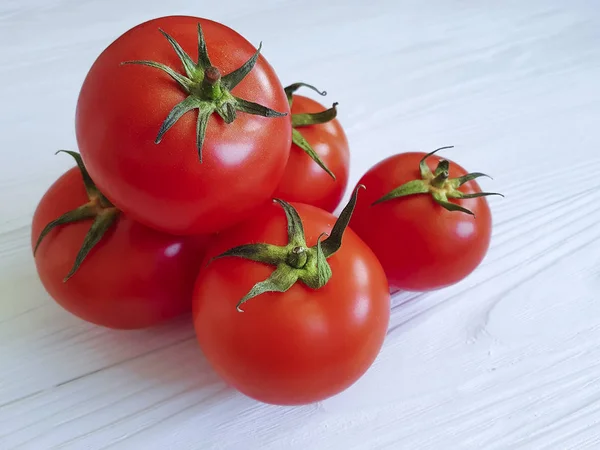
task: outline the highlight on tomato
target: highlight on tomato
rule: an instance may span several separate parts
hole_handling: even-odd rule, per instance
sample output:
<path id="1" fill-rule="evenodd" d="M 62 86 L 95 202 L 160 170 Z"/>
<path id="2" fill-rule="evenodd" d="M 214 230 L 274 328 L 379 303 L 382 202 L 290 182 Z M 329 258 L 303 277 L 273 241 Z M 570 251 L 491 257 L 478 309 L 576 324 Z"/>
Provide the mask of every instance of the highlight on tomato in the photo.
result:
<path id="1" fill-rule="evenodd" d="M 381 348 L 388 327 L 390 312 L 389 288 L 381 265 L 371 250 L 347 225 L 355 205 L 358 192 L 358 187 L 337 220 L 332 214 L 313 206 L 299 203 L 292 204 L 279 199 L 255 211 L 251 219 L 221 234 L 207 251 L 206 260 L 197 280 L 193 296 L 193 319 L 199 344 L 210 364 L 224 380 L 247 396 L 266 403 L 285 405 L 305 404 L 322 400 L 343 391 L 357 381 L 372 364 Z"/>
<path id="2" fill-rule="evenodd" d="M 133 219 L 160 231 L 183 235 L 212 233 L 232 225 L 247 216 L 254 208 L 270 199 L 284 173 L 290 150 L 292 129 L 288 100 L 275 71 L 257 49 L 238 33 L 225 25 L 207 19 L 187 16 L 168 16 L 147 21 L 132 28 L 112 42 L 96 59 L 85 78 L 78 99 L 76 113 L 76 135 L 81 154 L 90 174 L 107 199 Z"/>
<path id="3" fill-rule="evenodd" d="M 192 290 L 209 238 L 205 236 L 183 237 L 168 235 L 148 228 L 123 215 L 97 188 L 88 173 L 78 152 L 62 151 L 71 155 L 78 164 L 57 179 L 40 200 L 33 217 L 32 230 L 32 244 L 37 272 L 44 287 L 52 298 L 66 310 L 84 320 L 101 326 L 118 329 L 133 329 L 150 327 L 190 311 Z"/>
<path id="4" fill-rule="evenodd" d="M 299 88 L 306 87 L 322 95 L 328 94 L 306 83 L 299 82 L 287 86 L 285 90 L 291 110 L 292 134 L 292 142 L 289 158 L 285 172 L 273 196 L 292 202 L 311 204 L 327 211 L 332 212 L 338 207 L 347 187 L 349 174 L 350 157 L 347 137 L 337 117 L 337 103 L 328 109 L 309 97 L 294 94 Z"/>
<path id="5" fill-rule="evenodd" d="M 488 175 L 481 173 L 469 173 L 460 165 L 435 155 L 438 151 L 453 147 L 443 147 L 430 153 L 412 152 L 393 155 L 371 167 L 362 177 L 358 183 L 366 186 L 366 194 L 359 199 L 350 226 L 372 249 L 382 264 L 392 290 L 425 291 L 437 289 L 454 284 L 471 274 L 484 258 L 490 245 L 492 226 L 491 212 L 485 196 L 502 194 L 483 192 L 475 179 Z"/>

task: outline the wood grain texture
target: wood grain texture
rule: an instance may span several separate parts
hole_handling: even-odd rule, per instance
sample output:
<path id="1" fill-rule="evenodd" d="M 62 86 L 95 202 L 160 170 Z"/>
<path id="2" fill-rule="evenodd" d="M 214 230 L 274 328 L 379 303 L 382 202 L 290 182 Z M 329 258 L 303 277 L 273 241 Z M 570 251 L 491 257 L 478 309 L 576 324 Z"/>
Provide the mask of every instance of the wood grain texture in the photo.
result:
<path id="1" fill-rule="evenodd" d="M 231 1 L 3 0 L 0 4 L 0 267 L 0 449 L 396 449 L 600 449 L 600 178 L 600 9 L 594 0 L 414 1 Z M 495 181 L 483 180 L 483 188 L 506 193 L 506 199 L 490 198 L 495 224 L 492 245 L 484 262 L 466 281 L 427 295 L 395 295 L 388 339 L 372 370 L 346 392 L 318 404 L 292 409 L 257 404 L 226 387 L 208 366 L 196 344 L 188 318 L 151 331 L 115 332 L 88 325 L 62 311 L 45 293 L 36 276 L 29 245 L 31 214 L 44 191 L 72 162 L 53 154 L 58 148 L 75 148 L 73 117 L 79 87 L 94 58 L 117 36 L 140 21 L 167 14 L 199 15 L 222 21 L 258 44 L 286 85 L 302 79 L 330 92 L 326 101 L 339 101 L 339 118 L 346 128 L 352 152 L 351 185 L 375 161 L 393 153 L 456 145 L 446 156 L 471 169 L 492 174 Z"/>

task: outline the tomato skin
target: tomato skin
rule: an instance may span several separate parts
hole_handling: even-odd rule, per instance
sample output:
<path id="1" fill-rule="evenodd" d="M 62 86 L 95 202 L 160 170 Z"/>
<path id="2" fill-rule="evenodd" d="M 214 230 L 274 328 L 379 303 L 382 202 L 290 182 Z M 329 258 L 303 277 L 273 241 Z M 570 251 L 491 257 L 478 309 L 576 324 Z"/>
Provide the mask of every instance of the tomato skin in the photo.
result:
<path id="1" fill-rule="evenodd" d="M 273 196 L 292 202 L 298 202 L 312 205 L 332 213 L 340 203 L 348 184 L 350 157 L 347 138 L 341 125 L 335 117 L 332 121 L 321 124 L 296 128 L 309 143 L 324 163 L 336 175 L 336 181 L 314 161 L 299 147 L 292 143 L 288 162 L 283 176 Z M 313 99 L 299 95 L 294 95 L 291 110 L 292 114 L 324 112 L 325 107 Z"/>
<path id="2" fill-rule="evenodd" d="M 488 201 L 484 197 L 452 201 L 472 211 L 475 217 L 462 212 L 451 212 L 438 205 L 429 194 L 413 195 L 395 199 L 371 206 L 373 202 L 397 187 L 411 180 L 420 179 L 419 162 L 425 154 L 420 152 L 409 152 L 395 155 L 387 158 L 370 168 L 358 182 L 366 186 L 365 194 L 359 197 L 350 226 L 372 249 L 384 267 L 391 288 L 409 291 L 427 291 L 441 288 L 454 284 L 468 276 L 480 264 L 487 252 L 490 243 L 492 222 Z M 467 174 L 466 170 L 450 160 L 449 174 L 451 179 Z M 476 181 L 472 180 L 463 185 L 460 189 L 463 193 L 482 192 Z M 430 168 L 434 170 L 441 158 L 434 154 L 426 160 Z"/>
<path id="3" fill-rule="evenodd" d="M 120 65 L 126 60 L 153 60 L 164 64 L 184 74 L 181 62 L 159 28 L 170 34 L 196 62 L 198 54 L 197 22 L 201 23 L 211 61 L 224 75 L 238 68 L 255 53 L 255 47 L 233 30 L 216 22 L 189 16 L 169 16 L 155 19 L 141 24 L 126 32 L 106 48 L 93 64 L 85 79 L 78 99 L 76 115 L 76 133 L 79 149 L 90 174 L 99 188 L 109 200 L 130 217 L 150 227 L 172 234 L 205 234 L 218 231 L 244 218 L 254 207 L 270 199 L 284 172 L 291 143 L 291 122 L 287 99 L 276 73 L 263 56 L 259 57 L 254 69 L 230 92 L 244 99 L 261 104 L 288 115 L 284 117 L 267 118 L 240 112 L 233 123 L 227 125 L 216 113 L 210 117 L 202 150 L 203 163 L 199 162 L 196 144 L 196 129 L 197 109 L 186 113 L 168 130 L 159 144 L 154 143 L 161 125 L 173 107 L 188 96 L 166 73 L 157 69 L 139 65 Z"/>
<path id="4" fill-rule="evenodd" d="M 188 237 L 172 236 L 149 229 L 122 214 L 88 255 L 76 273 L 64 284 L 63 279 L 69 272 L 86 234 L 90 228 L 91 219 L 54 228 L 42 241 L 35 255 L 35 263 L 41 282 L 52 298 L 66 310 L 86 321 L 109 328 L 122 329 L 132 329 L 149 327 L 190 311 L 192 290 L 208 240 L 208 236 Z M 33 217 L 31 241 L 33 249 L 42 229 L 50 222 L 64 213 L 84 204 L 88 199 L 79 169 L 72 168 L 60 177 L 48 190 L 40 201 Z"/>
<path id="5" fill-rule="evenodd" d="M 389 324 L 390 302 L 387 282 L 382 268 L 372 252 L 351 230 L 346 229 L 341 249 L 328 260 L 334 275 L 323 288 L 313 290 L 298 282 L 285 293 L 264 293 L 243 304 L 243 313 L 236 311 L 236 304 L 256 283 L 265 279 L 273 272 L 274 267 L 238 258 L 224 258 L 215 260 L 201 270 L 195 288 L 193 299 L 193 318 L 199 344 L 211 365 L 228 383 L 246 395 L 262 402 L 284 405 L 306 404 L 324 399 L 343 391 L 363 375 L 375 359 L 382 345 Z M 286 220 L 283 210 L 278 205 L 267 205 L 255 213 L 251 220 L 221 234 L 207 251 L 206 260 L 234 246 L 254 242 L 265 242 L 284 246 L 287 242 Z M 333 215 L 309 205 L 293 204 L 303 221 L 308 246 L 314 245 L 321 232 L 330 232 L 335 220 Z"/>

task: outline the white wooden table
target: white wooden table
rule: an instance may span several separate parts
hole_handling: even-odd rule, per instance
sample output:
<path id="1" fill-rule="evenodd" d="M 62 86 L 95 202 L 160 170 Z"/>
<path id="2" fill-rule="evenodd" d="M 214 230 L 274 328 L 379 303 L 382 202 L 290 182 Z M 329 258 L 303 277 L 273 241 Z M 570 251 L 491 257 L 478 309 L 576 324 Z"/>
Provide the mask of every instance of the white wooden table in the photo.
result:
<path id="1" fill-rule="evenodd" d="M 0 1 L 0 395 L 0 449 L 287 449 L 599 449 L 600 443 L 600 4 L 595 0 L 495 0 L 284 1 L 110 0 L 4 0 Z M 490 198 L 495 222 L 492 246 L 483 264 L 468 279 L 453 287 L 425 295 L 395 296 L 389 336 L 377 362 L 350 390 L 317 405 L 289 408 L 261 405 L 225 387 L 202 358 L 188 318 L 152 331 L 116 332 L 89 325 L 67 314 L 48 297 L 37 279 L 30 250 L 30 218 L 40 196 L 72 162 L 52 154 L 59 148 L 75 149 L 74 110 L 80 85 L 93 60 L 117 36 L 140 21 L 168 14 L 199 15 L 224 22 L 258 44 L 285 84 L 302 80 L 329 91 L 326 102 L 339 101 L 339 116 L 348 133 L 352 154 L 351 185 L 375 161 L 396 152 L 456 145 L 448 156 L 472 170 L 488 172 L 496 179 L 483 181 L 483 188 L 504 192 L 507 198 Z"/>

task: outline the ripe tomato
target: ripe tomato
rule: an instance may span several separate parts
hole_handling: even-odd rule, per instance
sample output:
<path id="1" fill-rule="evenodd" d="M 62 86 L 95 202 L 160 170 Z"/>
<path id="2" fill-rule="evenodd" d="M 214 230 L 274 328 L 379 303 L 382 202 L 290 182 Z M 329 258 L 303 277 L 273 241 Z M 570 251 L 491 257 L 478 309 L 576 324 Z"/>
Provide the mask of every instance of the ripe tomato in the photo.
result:
<path id="1" fill-rule="evenodd" d="M 416 152 L 394 155 L 376 164 L 365 173 L 358 183 L 366 185 L 366 193 L 359 200 L 350 226 L 372 249 L 384 267 L 390 286 L 393 290 L 423 291 L 437 289 L 456 283 L 471 273 L 482 261 L 490 243 L 492 223 L 490 209 L 483 193 L 474 178 L 484 175 L 478 172 L 460 181 L 465 181 L 459 189 L 458 182 L 451 180 L 467 176 L 467 171 L 457 164 L 443 160 L 435 155 Z M 409 190 L 422 192 L 374 203 L 392 191 L 408 182 L 413 182 L 404 191 L 405 195 Z M 440 205 L 433 196 L 446 195 L 448 202 L 445 206 L 455 210 L 451 211 Z M 420 162 L 423 161 L 424 177 L 420 171 Z M 437 167 L 431 164 L 440 164 L 439 170 L 431 171 Z M 431 181 L 437 175 L 438 182 Z M 426 180 L 420 184 L 414 180 Z M 435 188 L 431 183 L 439 185 Z"/>
<path id="2" fill-rule="evenodd" d="M 296 142 L 296 135 L 294 135 L 289 158 L 284 175 L 273 196 L 293 202 L 311 204 L 327 211 L 332 212 L 337 208 L 344 194 L 348 182 L 350 158 L 347 138 L 341 125 L 335 115 L 336 111 L 335 105 L 329 110 L 313 99 L 299 95 L 292 95 L 293 91 L 287 97 L 292 99 L 291 110 L 293 123 L 295 118 L 301 115 L 308 117 L 330 111 L 334 113 L 325 118 L 326 122 L 322 123 L 317 119 L 315 124 L 293 127 L 314 151 L 321 161 L 329 170 L 333 177 L 314 160 Z"/>
<path id="3" fill-rule="evenodd" d="M 93 218 L 63 225 L 52 229 L 41 241 L 35 253 L 35 264 L 43 286 L 54 300 L 68 311 L 86 321 L 110 328 L 131 329 L 151 326 L 191 310 L 191 296 L 194 283 L 209 237 L 176 237 L 152 230 L 121 214 L 117 216 L 100 241 L 95 245 L 76 272 L 66 282 L 62 281 L 71 270 L 86 236 L 93 222 Z M 42 198 L 34 214 L 32 228 L 32 248 L 36 246 L 37 241 L 45 226 L 65 213 L 89 202 L 80 171 L 75 167 L 63 174 L 48 190 Z"/>
<path id="4" fill-rule="evenodd" d="M 340 235 L 331 230 L 336 218 L 328 212 L 306 204 L 292 204 L 302 221 L 306 240 L 288 240 L 285 214 L 281 207 L 273 204 L 258 209 L 250 220 L 221 234 L 206 253 L 207 262 L 231 248 L 239 250 L 229 252 L 229 256 L 214 260 L 200 271 L 193 297 L 193 317 L 198 341 L 206 357 L 215 370 L 230 384 L 246 395 L 263 402 L 286 405 L 312 403 L 341 392 L 362 376 L 376 358 L 386 334 L 390 312 L 388 285 L 383 270 L 373 253 L 350 229 L 346 229 L 340 249 L 319 266 L 314 265 L 314 247 L 309 250 L 307 244 L 315 246 L 323 232 Z M 309 255 L 306 263 L 297 265 L 301 277 L 319 268 L 331 268 L 329 281 L 321 286 L 306 287 L 311 284 L 310 277 L 289 286 L 284 282 L 286 274 L 295 272 L 285 259 L 298 255 L 298 247 L 304 248 Z M 286 292 L 264 292 L 244 303 L 243 314 L 236 310 L 236 304 L 258 283 L 276 273 L 284 274 L 271 282 Z M 277 268 L 258 262 L 261 249 L 250 251 L 256 242 L 273 244 L 277 250 L 266 251 L 266 255 Z M 327 243 L 323 240 L 322 247 L 327 255 Z"/>
<path id="5" fill-rule="evenodd" d="M 291 140 L 291 125 L 287 98 L 275 71 L 250 43 L 232 29 L 213 21 L 189 16 L 171 16 L 154 19 L 136 26 L 119 37 L 101 53 L 86 76 L 78 99 L 76 115 L 76 134 L 82 157 L 92 177 L 109 200 L 130 217 L 155 229 L 175 234 L 195 234 L 215 232 L 240 220 L 256 206 L 268 200 L 282 177 L 288 157 Z"/>

